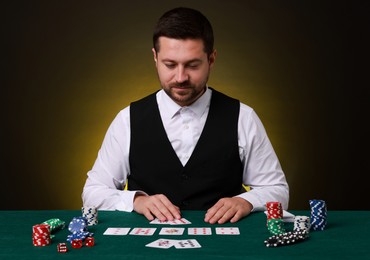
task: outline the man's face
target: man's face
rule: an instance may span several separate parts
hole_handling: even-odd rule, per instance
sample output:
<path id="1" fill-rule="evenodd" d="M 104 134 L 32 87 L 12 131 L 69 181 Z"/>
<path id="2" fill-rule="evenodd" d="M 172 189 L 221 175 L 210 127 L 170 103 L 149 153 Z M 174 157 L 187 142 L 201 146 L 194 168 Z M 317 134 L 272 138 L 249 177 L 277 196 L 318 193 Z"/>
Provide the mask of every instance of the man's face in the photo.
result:
<path id="1" fill-rule="evenodd" d="M 181 106 L 187 106 L 191 104 L 199 98 L 204 93 L 209 76 L 210 70 L 214 63 L 216 55 L 216 51 L 214 51 L 208 59 L 207 55 L 204 51 L 204 45 L 202 39 L 190 39 L 182 40 L 163 37 L 159 37 L 159 44 L 160 48 L 157 54 L 153 48 L 154 59 L 156 63 L 157 71 L 160 82 L 163 89 L 175 102 Z"/>

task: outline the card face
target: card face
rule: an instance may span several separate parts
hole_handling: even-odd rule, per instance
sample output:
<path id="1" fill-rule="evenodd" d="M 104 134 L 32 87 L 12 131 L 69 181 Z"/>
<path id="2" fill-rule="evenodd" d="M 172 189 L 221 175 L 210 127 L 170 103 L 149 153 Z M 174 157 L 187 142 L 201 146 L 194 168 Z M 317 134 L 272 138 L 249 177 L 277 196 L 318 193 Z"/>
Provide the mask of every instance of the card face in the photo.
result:
<path id="1" fill-rule="evenodd" d="M 198 240 L 192 239 L 189 239 L 185 240 L 177 240 L 174 244 L 175 248 L 180 249 L 184 249 L 197 248 L 201 248 L 201 245 L 196 241 Z"/>
<path id="2" fill-rule="evenodd" d="M 105 235 L 127 235 L 130 229 L 131 228 L 121 228 L 109 227 L 111 228 L 107 228 L 107 230 L 102 234 Z"/>
<path id="3" fill-rule="evenodd" d="M 184 218 L 180 218 L 182 219 L 176 219 L 172 221 L 170 221 L 171 225 L 180 225 L 187 224 L 191 224 L 191 222 Z"/>
<path id="4" fill-rule="evenodd" d="M 157 218 L 156 218 L 150 222 L 148 223 L 153 224 L 164 224 L 168 221 L 161 221 Z"/>
<path id="5" fill-rule="evenodd" d="M 162 235 L 182 235 L 184 231 L 184 228 L 175 228 L 169 227 L 171 228 L 162 228 L 159 234 Z"/>
<path id="6" fill-rule="evenodd" d="M 173 246 L 175 242 L 173 240 L 167 239 L 159 239 L 157 240 L 152 242 L 146 245 L 146 247 L 150 247 L 157 248 L 167 249 Z"/>
<path id="7" fill-rule="evenodd" d="M 156 230 L 156 228 L 134 228 L 130 233 L 130 235 L 135 235 L 146 236 L 150 236 L 154 234 Z"/>
<path id="8" fill-rule="evenodd" d="M 239 228 L 237 227 L 220 227 L 216 228 L 216 234 L 221 235 L 239 235 L 240 233 Z"/>
<path id="9" fill-rule="evenodd" d="M 160 220 L 156 218 L 150 222 L 150 224 L 154 224 L 171 225 L 176 225 L 191 224 L 191 222 L 184 218 L 172 220 L 173 221 L 166 220 L 168 221 L 160 221 Z"/>
<path id="10" fill-rule="evenodd" d="M 188 228 L 188 235 L 211 235 L 212 233 L 211 228 L 204 227 L 202 228 Z"/>

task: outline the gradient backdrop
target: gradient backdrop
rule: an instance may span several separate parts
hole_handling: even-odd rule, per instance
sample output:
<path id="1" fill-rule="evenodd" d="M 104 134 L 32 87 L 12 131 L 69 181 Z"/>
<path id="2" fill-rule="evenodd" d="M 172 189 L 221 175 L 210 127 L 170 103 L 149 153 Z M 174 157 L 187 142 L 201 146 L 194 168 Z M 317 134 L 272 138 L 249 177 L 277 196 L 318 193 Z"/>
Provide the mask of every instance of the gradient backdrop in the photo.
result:
<path id="1" fill-rule="evenodd" d="M 9 1 L 2 6 L 5 49 L 2 55 L 1 104 L 3 117 L 1 129 L 1 209 L 77 209 L 81 207 L 81 194 L 88 170 L 92 167 L 108 126 L 119 111 L 135 100 L 156 91 L 159 87 L 151 51 L 152 30 L 157 19 L 167 10 L 179 6 L 193 7 L 203 12 L 213 24 L 218 57 L 209 82 L 211 86 L 253 107 L 262 120 L 280 160 L 290 185 L 291 194 L 290 209 L 308 209 L 308 199 L 325 199 L 329 209 L 370 209 L 366 193 L 368 185 L 363 179 L 370 173 L 367 160 L 369 152 L 361 150 L 369 129 L 362 126 L 369 118 L 365 110 L 370 101 L 362 89 L 366 82 L 357 82 L 355 65 L 362 60 L 358 56 L 362 38 L 365 34 L 362 18 L 364 4 L 350 1 L 241 1 L 232 0 L 224 1 L 149 1 L 137 0 L 133 1 Z"/>

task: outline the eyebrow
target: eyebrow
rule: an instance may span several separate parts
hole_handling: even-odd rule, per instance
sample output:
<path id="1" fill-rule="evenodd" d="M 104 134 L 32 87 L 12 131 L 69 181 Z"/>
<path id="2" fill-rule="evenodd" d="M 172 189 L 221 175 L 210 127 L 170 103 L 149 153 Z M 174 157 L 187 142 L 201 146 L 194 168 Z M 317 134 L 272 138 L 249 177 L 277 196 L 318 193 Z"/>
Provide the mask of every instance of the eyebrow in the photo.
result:
<path id="1" fill-rule="evenodd" d="M 195 58 L 197 59 L 193 59 L 185 62 L 187 64 L 191 63 L 202 62 L 202 59 L 201 59 Z M 178 63 L 174 60 L 170 59 L 163 59 L 162 62 L 169 62 Z"/>

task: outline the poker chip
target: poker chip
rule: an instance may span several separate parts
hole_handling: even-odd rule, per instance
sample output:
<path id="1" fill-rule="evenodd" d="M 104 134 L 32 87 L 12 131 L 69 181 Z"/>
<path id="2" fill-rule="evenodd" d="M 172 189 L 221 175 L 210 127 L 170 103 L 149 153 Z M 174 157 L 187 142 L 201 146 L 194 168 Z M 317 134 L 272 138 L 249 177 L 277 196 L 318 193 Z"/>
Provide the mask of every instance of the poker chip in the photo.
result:
<path id="1" fill-rule="evenodd" d="M 316 200 L 309 200 L 309 202 L 311 210 L 311 214 L 310 219 L 311 229 L 317 231 L 321 231 L 325 229 L 327 224 L 327 209 L 326 204 L 324 200 L 318 200 L 314 199 Z"/>
<path id="2" fill-rule="evenodd" d="M 50 226 L 50 231 L 51 233 L 59 229 L 64 229 L 65 225 L 65 222 L 57 218 L 53 218 L 43 222 L 42 224 L 46 224 Z"/>
<path id="3" fill-rule="evenodd" d="M 98 212 L 96 208 L 92 206 L 85 206 L 81 208 L 82 213 L 82 217 L 84 217 L 87 221 L 88 226 L 98 225 Z"/>
<path id="4" fill-rule="evenodd" d="M 305 230 L 301 230 L 299 231 L 292 231 L 283 233 L 278 235 L 274 235 L 270 237 L 266 240 L 264 242 L 266 247 L 276 247 L 290 245 L 300 242 L 308 238 L 308 232 Z"/>
<path id="5" fill-rule="evenodd" d="M 38 225 L 34 225 L 32 229 L 32 237 L 33 245 L 36 246 L 46 246 L 51 244 L 50 231 L 50 226 L 47 224 L 36 224 Z"/>
<path id="6" fill-rule="evenodd" d="M 266 205 L 267 215 L 267 219 L 282 219 L 283 217 L 283 211 L 282 206 L 280 202 L 267 202 Z"/>
<path id="7" fill-rule="evenodd" d="M 294 221 L 294 226 L 293 230 L 296 231 L 304 230 L 308 232 L 309 232 L 310 228 L 310 217 L 306 216 L 295 216 Z"/>
<path id="8" fill-rule="evenodd" d="M 81 217 L 73 217 L 73 218 L 69 224 L 68 229 L 68 230 L 73 233 L 74 232 L 82 232 L 86 230 L 87 228 L 87 221 L 84 217 L 80 216 Z"/>
<path id="9" fill-rule="evenodd" d="M 79 217 L 73 217 L 68 226 L 68 230 L 72 233 L 68 235 L 66 240 L 70 243 L 72 244 L 74 240 L 79 240 L 84 241 L 87 237 L 91 237 L 95 234 L 88 231 L 88 226 L 86 218 L 82 216 L 77 216 Z"/>
<path id="10" fill-rule="evenodd" d="M 266 203 L 267 217 L 267 227 L 271 234 L 276 235 L 286 232 L 284 227 L 283 216 L 283 211 L 282 206 L 280 202 L 268 202 Z"/>
<path id="11" fill-rule="evenodd" d="M 93 237 L 94 235 L 94 233 L 88 232 L 75 232 L 73 233 L 68 235 L 67 237 L 67 241 L 71 243 L 74 239 L 79 239 L 83 241 L 88 237 Z"/>
<path id="12" fill-rule="evenodd" d="M 270 233 L 274 235 L 276 235 L 281 234 L 286 232 L 284 226 L 284 224 L 283 219 L 269 219 L 267 225 L 267 227 Z"/>
<path id="13" fill-rule="evenodd" d="M 306 240 L 309 236 L 310 230 L 324 230 L 326 226 L 327 222 L 327 210 L 325 201 L 321 200 L 309 200 L 311 211 L 311 216 L 295 216 L 294 220 L 294 224 L 293 231 L 286 232 L 284 228 L 283 223 L 282 209 L 278 202 L 272 202 L 266 203 L 267 213 L 267 225 L 268 229 L 273 235 L 264 241 L 266 247 L 276 247 L 290 245 Z"/>

